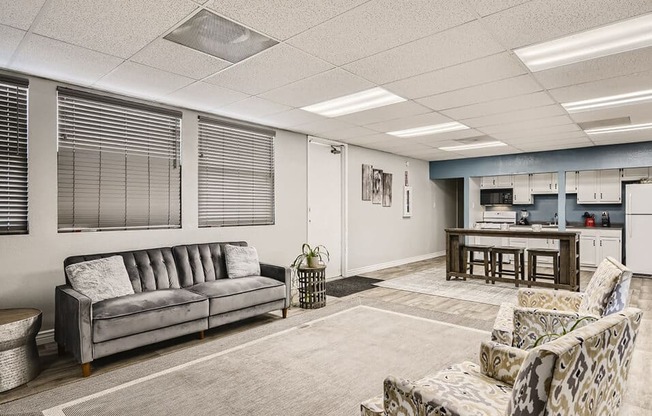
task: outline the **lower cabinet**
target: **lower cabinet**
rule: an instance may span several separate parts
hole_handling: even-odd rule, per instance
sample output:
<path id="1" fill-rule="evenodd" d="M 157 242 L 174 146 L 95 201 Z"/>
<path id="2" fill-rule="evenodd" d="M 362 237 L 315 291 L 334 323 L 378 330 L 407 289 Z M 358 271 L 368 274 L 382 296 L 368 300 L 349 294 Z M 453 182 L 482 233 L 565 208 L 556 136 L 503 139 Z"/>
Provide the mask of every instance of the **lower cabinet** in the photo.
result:
<path id="1" fill-rule="evenodd" d="M 622 229 L 605 229 L 597 227 L 593 229 L 586 228 L 580 229 L 569 229 L 569 231 L 580 231 L 580 258 L 581 266 L 597 267 L 602 260 L 607 257 L 612 257 L 621 263 L 622 259 Z"/>

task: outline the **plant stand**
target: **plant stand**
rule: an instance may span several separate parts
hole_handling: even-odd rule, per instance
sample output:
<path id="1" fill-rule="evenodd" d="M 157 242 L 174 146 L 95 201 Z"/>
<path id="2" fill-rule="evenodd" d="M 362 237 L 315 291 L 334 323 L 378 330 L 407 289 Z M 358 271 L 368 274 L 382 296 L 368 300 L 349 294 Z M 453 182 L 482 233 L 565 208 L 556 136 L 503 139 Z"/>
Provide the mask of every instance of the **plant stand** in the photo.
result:
<path id="1" fill-rule="evenodd" d="M 326 306 L 326 295 L 325 274 L 326 266 L 322 266 L 315 268 L 301 267 L 297 269 L 299 285 L 299 307 L 306 309 L 316 309 Z"/>

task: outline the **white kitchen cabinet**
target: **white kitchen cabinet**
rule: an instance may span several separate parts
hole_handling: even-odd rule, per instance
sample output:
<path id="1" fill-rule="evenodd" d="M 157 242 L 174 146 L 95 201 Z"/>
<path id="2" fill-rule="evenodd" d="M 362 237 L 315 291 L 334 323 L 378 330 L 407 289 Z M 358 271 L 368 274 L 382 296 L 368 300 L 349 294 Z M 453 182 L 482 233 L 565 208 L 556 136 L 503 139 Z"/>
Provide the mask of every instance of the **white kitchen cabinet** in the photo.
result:
<path id="1" fill-rule="evenodd" d="M 620 173 L 618 169 L 612 169 L 610 170 L 604 170 L 600 171 L 599 188 L 600 197 L 599 201 L 602 203 L 622 203 L 622 190 L 620 177 Z"/>
<path id="2" fill-rule="evenodd" d="M 628 168 L 622 169 L 621 174 L 621 181 L 636 181 L 644 179 L 648 179 L 650 176 L 650 168 L 645 167 L 643 168 Z"/>
<path id="3" fill-rule="evenodd" d="M 574 171 L 572 172 L 566 172 L 566 194 L 577 194 L 578 186 L 577 179 L 578 181 L 578 172 Z"/>
<path id="4" fill-rule="evenodd" d="M 591 171 L 580 171 L 578 174 L 578 181 L 577 202 L 580 204 L 613 203 L 618 204 L 622 202 L 621 197 L 622 196 L 620 171 L 617 169 L 609 169 L 611 170 Z"/>
<path id="5" fill-rule="evenodd" d="M 530 187 L 530 175 L 524 174 L 526 175 L 513 175 L 513 205 L 527 205 L 532 204 L 532 195 Z"/>
<path id="6" fill-rule="evenodd" d="M 532 194 L 556 194 L 558 189 L 557 188 L 558 186 L 557 173 L 541 173 L 537 174 L 532 174 L 530 178 L 530 185 Z"/>
<path id="7" fill-rule="evenodd" d="M 580 261 L 582 266 L 597 267 L 602 260 L 609 256 L 620 262 L 622 261 L 622 229 L 601 228 L 597 227 L 595 228 L 585 228 L 572 230 L 580 232 Z"/>
<path id="8" fill-rule="evenodd" d="M 609 256 L 614 258 L 620 262 L 622 254 L 622 239 L 619 235 L 619 237 L 599 237 L 599 251 L 600 255 L 598 259 L 600 261 L 605 258 Z"/>
<path id="9" fill-rule="evenodd" d="M 504 188 L 513 188 L 513 175 L 502 175 L 500 176 L 487 176 L 481 178 L 481 189 Z"/>
<path id="10" fill-rule="evenodd" d="M 481 177 L 481 180 L 480 185 L 481 189 L 486 189 L 495 188 L 496 186 L 496 176 L 487 176 L 485 177 Z"/>
<path id="11" fill-rule="evenodd" d="M 583 231 L 580 236 L 580 265 L 585 266 L 590 266 L 595 267 L 597 263 L 597 236 L 593 235 L 589 235 Z"/>

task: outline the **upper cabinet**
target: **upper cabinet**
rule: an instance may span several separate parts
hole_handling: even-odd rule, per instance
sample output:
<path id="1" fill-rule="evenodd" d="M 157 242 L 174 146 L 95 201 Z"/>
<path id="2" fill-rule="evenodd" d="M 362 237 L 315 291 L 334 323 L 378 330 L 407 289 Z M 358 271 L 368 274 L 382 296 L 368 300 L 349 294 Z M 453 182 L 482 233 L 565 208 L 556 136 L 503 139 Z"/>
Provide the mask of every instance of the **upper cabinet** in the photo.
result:
<path id="1" fill-rule="evenodd" d="M 530 188 L 530 175 L 526 174 L 521 175 L 513 175 L 513 205 L 527 205 L 532 204 L 532 194 Z"/>
<path id="2" fill-rule="evenodd" d="M 503 175 L 501 176 L 489 176 L 481 178 L 481 189 L 504 188 L 512 188 L 514 184 L 513 183 L 513 175 Z"/>
<path id="3" fill-rule="evenodd" d="M 578 190 L 578 172 L 574 171 L 576 172 L 566 172 L 566 194 L 577 194 Z"/>
<path id="4" fill-rule="evenodd" d="M 558 180 L 557 173 L 539 173 L 537 174 L 532 174 L 530 178 L 530 188 L 532 194 L 556 194 L 558 191 Z"/>
<path id="5" fill-rule="evenodd" d="M 609 169 L 611 170 L 591 171 L 579 171 L 578 176 L 577 202 L 580 204 L 595 204 L 610 203 L 619 204 L 622 202 L 621 177 L 619 169 Z"/>
<path id="6" fill-rule="evenodd" d="M 628 168 L 622 169 L 621 180 L 624 181 L 635 181 L 650 178 L 650 168 L 644 167 L 646 168 Z"/>

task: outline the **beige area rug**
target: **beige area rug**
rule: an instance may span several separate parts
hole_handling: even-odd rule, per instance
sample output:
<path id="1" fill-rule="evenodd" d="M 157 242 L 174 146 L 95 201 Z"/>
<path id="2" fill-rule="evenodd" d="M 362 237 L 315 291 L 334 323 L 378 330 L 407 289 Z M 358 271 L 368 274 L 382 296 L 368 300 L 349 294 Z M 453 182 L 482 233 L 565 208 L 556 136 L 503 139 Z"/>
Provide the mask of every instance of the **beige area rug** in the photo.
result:
<path id="1" fill-rule="evenodd" d="M 357 301 L 335 303 L 320 310 L 305 313 L 227 337 L 105 374 L 96 376 L 0 406 L 1 415 L 40 412 L 47 416 L 118 415 L 267 415 L 271 416 L 312 415 L 358 415 L 360 401 L 382 393 L 383 379 L 390 374 L 416 379 L 438 370 L 449 364 L 466 360 L 477 361 L 480 342 L 490 338 L 486 331 L 428 318 L 427 314 L 451 321 L 466 322 L 450 315 L 419 310 L 420 316 L 405 313 L 404 307 L 371 302 L 374 306 Z"/>
<path id="2" fill-rule="evenodd" d="M 496 282 L 495 284 L 487 284 L 482 280 L 468 279 L 464 281 L 460 279 L 446 280 L 446 273 L 443 267 L 414 273 L 375 284 L 376 286 L 449 298 L 495 305 L 499 305 L 505 302 L 516 303 L 517 288 L 512 284 Z"/>

